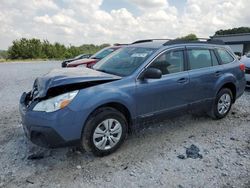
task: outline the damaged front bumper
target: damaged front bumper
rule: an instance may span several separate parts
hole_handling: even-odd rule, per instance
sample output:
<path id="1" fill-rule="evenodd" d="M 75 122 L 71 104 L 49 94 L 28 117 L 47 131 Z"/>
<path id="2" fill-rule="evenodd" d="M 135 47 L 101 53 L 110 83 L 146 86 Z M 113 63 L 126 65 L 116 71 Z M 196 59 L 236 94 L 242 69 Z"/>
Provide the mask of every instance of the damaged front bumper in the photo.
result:
<path id="1" fill-rule="evenodd" d="M 52 148 L 59 147 L 75 145 L 79 143 L 81 136 L 81 132 L 83 124 L 79 118 L 75 118 L 78 114 L 66 107 L 62 109 L 55 112 L 48 113 L 44 112 L 36 112 L 32 110 L 35 104 L 29 104 L 29 93 L 23 93 L 23 94 L 20 100 L 19 109 L 21 116 L 23 128 L 26 136 L 35 144 L 44 147 L 48 147 Z"/>

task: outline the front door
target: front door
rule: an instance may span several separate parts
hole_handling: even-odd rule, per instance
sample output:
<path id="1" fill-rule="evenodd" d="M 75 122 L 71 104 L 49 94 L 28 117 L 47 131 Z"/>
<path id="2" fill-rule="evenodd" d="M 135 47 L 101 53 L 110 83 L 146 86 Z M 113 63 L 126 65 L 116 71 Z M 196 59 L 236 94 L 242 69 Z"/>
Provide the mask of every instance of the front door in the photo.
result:
<path id="1" fill-rule="evenodd" d="M 188 102 L 186 96 L 187 91 L 188 93 L 189 82 L 189 78 L 188 73 L 185 69 L 184 59 L 184 49 L 174 49 L 176 50 L 167 51 L 160 54 L 149 66 L 155 68 L 160 69 L 162 73 L 162 78 L 158 79 L 145 79 L 136 81 L 136 100 L 137 118 L 144 118 L 160 114 L 174 110 L 179 109 L 186 109 Z"/>

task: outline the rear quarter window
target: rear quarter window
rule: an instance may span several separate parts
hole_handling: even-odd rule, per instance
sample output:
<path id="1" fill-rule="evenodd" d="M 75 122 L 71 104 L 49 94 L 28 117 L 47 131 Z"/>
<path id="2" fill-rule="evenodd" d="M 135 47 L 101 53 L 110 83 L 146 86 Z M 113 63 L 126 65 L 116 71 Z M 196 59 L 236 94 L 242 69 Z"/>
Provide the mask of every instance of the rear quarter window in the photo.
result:
<path id="1" fill-rule="evenodd" d="M 230 63 L 234 61 L 234 58 L 224 49 L 217 49 L 217 52 L 220 58 L 222 63 L 225 64 Z"/>

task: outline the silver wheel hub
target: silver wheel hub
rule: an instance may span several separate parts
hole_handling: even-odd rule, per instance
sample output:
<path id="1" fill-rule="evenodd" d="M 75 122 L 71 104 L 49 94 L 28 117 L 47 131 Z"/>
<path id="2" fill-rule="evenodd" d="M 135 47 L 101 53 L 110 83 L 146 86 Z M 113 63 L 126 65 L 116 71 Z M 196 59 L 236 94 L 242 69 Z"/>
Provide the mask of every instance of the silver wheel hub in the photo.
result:
<path id="1" fill-rule="evenodd" d="M 219 100 L 217 106 L 218 112 L 222 115 L 226 114 L 228 112 L 231 105 L 231 96 L 228 94 L 226 93 L 222 95 Z"/>
<path id="2" fill-rule="evenodd" d="M 120 140 L 122 133 L 122 127 L 120 122 L 115 119 L 107 119 L 103 121 L 96 127 L 96 128 L 93 134 L 93 142 L 96 147 L 100 150 L 107 150 L 113 148 Z"/>

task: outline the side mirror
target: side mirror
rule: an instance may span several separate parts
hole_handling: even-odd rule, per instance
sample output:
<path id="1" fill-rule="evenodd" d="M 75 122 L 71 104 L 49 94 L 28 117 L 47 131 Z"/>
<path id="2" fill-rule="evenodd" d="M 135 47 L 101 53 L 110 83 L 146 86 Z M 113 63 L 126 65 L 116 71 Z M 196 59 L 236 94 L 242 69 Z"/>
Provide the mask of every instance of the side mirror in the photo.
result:
<path id="1" fill-rule="evenodd" d="M 162 76 L 162 71 L 160 69 L 154 68 L 147 68 L 145 72 L 142 74 L 141 78 L 144 79 L 160 79 Z"/>

